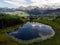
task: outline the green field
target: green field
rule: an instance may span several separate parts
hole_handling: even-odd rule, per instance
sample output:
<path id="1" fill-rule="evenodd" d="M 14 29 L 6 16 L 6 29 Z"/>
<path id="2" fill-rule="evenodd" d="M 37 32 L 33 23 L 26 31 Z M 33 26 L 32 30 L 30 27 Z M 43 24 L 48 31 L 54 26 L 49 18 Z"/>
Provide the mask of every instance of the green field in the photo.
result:
<path id="1" fill-rule="evenodd" d="M 4 12 L 4 13 L 12 15 L 17 15 L 21 17 L 25 17 L 30 15 L 24 12 L 18 11 L 14 11 L 16 12 Z"/>
<path id="2" fill-rule="evenodd" d="M 52 26 L 55 32 L 55 36 L 47 40 L 42 41 L 38 42 L 35 42 L 31 44 L 26 44 L 28 45 L 60 45 L 60 18 L 56 19 L 55 18 L 53 22 L 53 20 L 48 20 L 48 18 L 43 18 L 45 19 L 38 19 L 36 20 L 37 22 L 46 24 Z M 15 25 L 17 26 L 13 26 L 2 29 L 0 29 L 0 45 L 25 45 L 25 44 L 21 44 L 9 37 L 5 34 L 5 33 L 15 29 L 19 27 L 21 25 Z"/>

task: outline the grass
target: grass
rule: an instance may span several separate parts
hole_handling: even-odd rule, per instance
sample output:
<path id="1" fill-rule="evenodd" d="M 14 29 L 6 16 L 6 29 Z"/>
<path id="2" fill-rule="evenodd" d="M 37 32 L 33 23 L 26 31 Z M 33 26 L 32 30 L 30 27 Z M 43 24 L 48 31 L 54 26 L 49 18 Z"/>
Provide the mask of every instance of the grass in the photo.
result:
<path id="1" fill-rule="evenodd" d="M 12 15 L 17 15 L 21 17 L 25 17 L 30 15 L 21 11 L 16 11 L 14 12 L 4 12 L 4 13 Z"/>
<path id="2" fill-rule="evenodd" d="M 17 45 L 18 43 L 17 42 L 13 40 L 5 34 L 5 33 L 13 30 L 19 27 L 21 25 L 18 25 L 10 27 L 4 29 L 0 29 L 0 45 Z"/>
<path id="3" fill-rule="evenodd" d="M 58 22 L 57 20 L 55 21 L 45 19 L 39 20 L 41 19 L 37 20 L 38 22 L 50 25 L 52 26 L 55 32 L 56 33 L 54 37 L 50 38 L 50 39 L 39 42 L 35 42 L 31 44 L 26 44 L 28 45 L 60 45 L 60 22 L 59 24 L 60 19 Z M 14 26 L 3 29 L 0 30 L 0 45 L 22 45 L 22 44 L 20 44 L 11 38 L 6 35 L 5 34 L 5 33 L 15 29 L 21 25 L 16 25 L 18 26 Z M 26 45 L 24 43 L 23 45 Z"/>

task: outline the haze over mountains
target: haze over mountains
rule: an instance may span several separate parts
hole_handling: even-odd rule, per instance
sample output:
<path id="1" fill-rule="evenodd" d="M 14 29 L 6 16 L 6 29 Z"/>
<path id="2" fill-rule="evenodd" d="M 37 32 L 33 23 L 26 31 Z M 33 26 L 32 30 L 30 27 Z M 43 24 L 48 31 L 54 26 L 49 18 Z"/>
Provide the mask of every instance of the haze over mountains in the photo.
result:
<path id="1" fill-rule="evenodd" d="M 10 8 L 12 9 L 8 8 L 0 8 L 0 12 L 10 12 L 17 11 L 21 11 L 26 12 L 26 13 L 35 15 L 44 14 L 53 13 L 60 12 L 60 8 L 55 8 L 54 6 L 52 7 L 45 5 L 41 7 L 35 6 L 26 6 L 28 7 L 21 6 L 18 8 Z"/>
<path id="2" fill-rule="evenodd" d="M 23 11 L 29 14 L 38 15 L 38 14 L 42 14 L 53 13 L 60 12 L 60 8 L 55 8 L 54 6 L 52 7 L 46 5 L 41 7 L 35 6 L 29 6 L 25 7 L 21 6 L 15 10 L 22 11 Z"/>
<path id="3" fill-rule="evenodd" d="M 5 8 L 0 8 L 0 12 L 12 12 L 16 10 L 13 8 L 3 7 Z"/>

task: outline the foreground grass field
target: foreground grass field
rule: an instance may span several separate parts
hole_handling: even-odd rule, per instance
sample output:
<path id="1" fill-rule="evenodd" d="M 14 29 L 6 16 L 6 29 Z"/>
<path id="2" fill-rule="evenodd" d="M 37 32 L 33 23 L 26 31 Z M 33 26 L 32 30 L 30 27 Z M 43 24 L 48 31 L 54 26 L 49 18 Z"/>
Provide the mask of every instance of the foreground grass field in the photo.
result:
<path id="1" fill-rule="evenodd" d="M 55 32 L 56 33 L 54 37 L 50 38 L 50 39 L 39 42 L 35 42 L 32 44 L 26 44 L 29 45 L 60 45 L 60 22 L 59 24 L 60 20 L 60 19 L 59 19 L 55 21 L 50 20 L 46 19 L 41 19 L 43 20 L 37 20 L 37 22 L 38 22 L 50 25 L 52 26 Z M 5 33 L 15 29 L 19 27 L 21 25 L 18 25 L 10 27 L 4 29 L 0 29 L 0 45 L 26 45 L 24 44 L 20 44 L 11 38 L 6 35 Z"/>

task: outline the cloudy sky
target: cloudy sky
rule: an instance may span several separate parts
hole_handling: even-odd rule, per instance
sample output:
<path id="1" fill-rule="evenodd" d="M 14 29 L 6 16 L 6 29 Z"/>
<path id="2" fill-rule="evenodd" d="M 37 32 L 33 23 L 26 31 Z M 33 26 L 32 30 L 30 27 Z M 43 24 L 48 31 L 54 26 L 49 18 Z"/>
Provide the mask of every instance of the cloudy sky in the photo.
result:
<path id="1" fill-rule="evenodd" d="M 53 6 L 54 5 L 60 7 L 60 0 L 0 0 L 0 7 L 4 7 L 15 8 L 21 6 L 29 6 L 30 5 L 35 6 L 39 6 L 39 7 L 44 5 Z"/>

